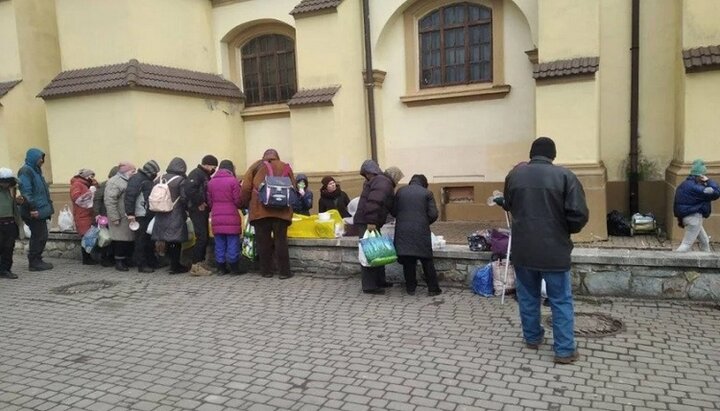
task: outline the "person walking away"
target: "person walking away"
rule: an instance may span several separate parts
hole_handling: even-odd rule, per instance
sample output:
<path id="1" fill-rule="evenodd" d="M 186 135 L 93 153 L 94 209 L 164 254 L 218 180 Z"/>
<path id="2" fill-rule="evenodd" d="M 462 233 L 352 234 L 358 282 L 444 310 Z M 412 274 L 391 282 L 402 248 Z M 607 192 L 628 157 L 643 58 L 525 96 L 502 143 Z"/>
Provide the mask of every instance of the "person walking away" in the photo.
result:
<path id="1" fill-rule="evenodd" d="M 93 210 L 94 193 L 98 184 L 95 178 L 95 171 L 84 168 L 79 170 L 77 174 L 70 180 L 70 197 L 72 201 L 72 211 L 77 233 L 82 237 L 88 231 L 95 221 L 95 216 Z M 82 265 L 96 265 L 97 263 L 87 251 L 80 246 L 82 255 Z"/>
<path id="2" fill-rule="evenodd" d="M 553 164 L 556 154 L 555 142 L 547 137 L 541 137 L 533 141 L 530 151 L 530 160 L 527 165 L 515 167 L 505 178 L 504 198 L 498 197 L 496 202 L 512 215 L 512 251 L 511 260 L 514 265 L 517 279 L 517 294 L 524 341 L 529 349 L 538 349 L 544 338 L 544 330 L 541 324 L 541 280 L 545 280 L 548 299 L 552 311 L 555 363 L 565 364 L 575 362 L 579 357 L 574 338 L 574 311 L 570 268 L 573 245 L 570 235 L 581 231 L 587 222 L 589 215 L 582 184 L 570 170 Z"/>
<path id="3" fill-rule="evenodd" d="M 427 178 L 421 174 L 415 174 L 410 180 L 409 185 L 401 188 L 396 192 L 392 214 L 396 217 L 394 242 L 399 263 L 403 266 L 407 294 L 415 295 L 417 285 L 416 270 L 418 259 L 421 263 L 424 277 L 428 287 L 428 296 L 435 296 L 441 294 L 433 259 L 433 255 L 430 225 L 438 219 L 438 212 L 433 193 L 427 189 L 428 185 Z"/>
<path id="4" fill-rule="evenodd" d="M 718 183 L 706 177 L 707 168 L 702 159 L 695 159 L 692 164 L 690 175 L 677 187 L 674 198 L 674 215 L 677 219 L 679 226 L 685 230 L 683 239 L 676 252 L 687 252 L 691 250 L 695 240 L 699 239 L 701 252 L 710 252 L 709 238 L 703 227 L 703 220 L 711 215 L 711 202 L 720 198 L 720 190 Z"/>
<path id="5" fill-rule="evenodd" d="M 110 237 L 111 237 L 116 270 L 121 271 L 128 271 L 133 248 L 133 244 L 135 237 L 134 233 L 130 228 L 125 206 L 125 197 L 128 181 L 135 172 L 136 168 L 131 162 L 121 162 L 118 167 L 118 173 L 108 181 L 104 194 L 104 201 L 107 212 L 109 224 Z"/>
<path id="6" fill-rule="evenodd" d="M 242 230 L 242 221 L 239 211 L 242 205 L 242 201 L 240 184 L 236 177 L 234 164 L 229 160 L 224 160 L 220 162 L 218 170 L 208 183 L 207 196 L 207 203 L 210 208 L 212 227 L 215 243 L 215 257 L 218 274 L 241 274 L 239 263 L 240 259 L 240 234 Z"/>
<path id="7" fill-rule="evenodd" d="M 170 193 L 170 198 L 174 204 L 170 212 L 155 212 L 155 221 L 152 233 L 152 240 L 158 242 L 164 242 L 166 253 L 170 261 L 169 274 L 178 274 L 188 272 L 192 266 L 185 266 L 181 264 L 182 243 L 188 241 L 189 235 L 187 224 L 188 214 L 188 201 L 184 190 L 185 186 L 187 166 L 183 158 L 175 157 L 170 162 L 161 180 L 167 183 Z"/>
<path id="8" fill-rule="evenodd" d="M 116 165 L 111 168 L 108 174 L 108 179 L 99 184 L 93 199 L 93 212 L 96 219 L 101 216 L 107 216 L 107 211 L 104 202 L 104 195 L 106 186 L 108 181 L 117 174 L 119 167 Z M 100 263 L 103 267 L 110 267 L 114 265 L 113 247 L 109 246 L 108 247 L 98 248 Z"/>
<path id="9" fill-rule="evenodd" d="M 318 203 L 319 211 L 321 213 L 333 209 L 337 210 L 343 218 L 352 217 L 348 210 L 348 205 L 350 202 L 350 198 L 345 192 L 341 190 L 340 186 L 332 176 L 326 176 L 321 180 L 322 186 L 320 192 L 321 196 Z"/>
<path id="10" fill-rule="evenodd" d="M 293 205 L 293 209 L 294 213 L 310 216 L 310 211 L 313 205 L 313 194 L 309 187 L 308 179 L 305 174 L 300 173 L 296 175 L 297 187 L 297 195 L 296 200 Z"/>
<path id="11" fill-rule="evenodd" d="M 22 197 L 17 195 L 17 180 L 11 169 L 7 168 L 0 168 L 0 278 L 16 279 L 19 277 L 12 270 L 14 252 L 16 239 L 23 236 L 22 221 L 18 207 L 24 200 Z"/>
<path id="12" fill-rule="evenodd" d="M 25 162 L 18 172 L 20 193 L 25 199 L 21 207 L 21 215 L 24 222 L 29 228 L 31 233 L 28 256 L 29 266 L 29 271 L 41 271 L 53 269 L 53 264 L 43 261 L 42 257 L 48 238 L 48 230 L 47 223 L 54 213 L 53 203 L 50 197 L 49 188 L 41 169 L 47 157 L 44 152 L 36 148 L 27 149 Z"/>
<path id="13" fill-rule="evenodd" d="M 207 246 L 209 235 L 209 219 L 210 211 L 207 202 L 206 195 L 208 182 L 210 178 L 215 172 L 218 165 L 218 159 L 212 155 L 207 155 L 202 158 L 201 164 L 199 165 L 188 174 L 184 189 L 187 197 L 189 214 L 191 220 L 195 231 L 196 241 L 192 254 L 192 260 L 193 264 L 200 263 L 206 260 Z"/>
<path id="14" fill-rule="evenodd" d="M 362 238 L 366 230 L 379 230 L 386 221 L 393 207 L 394 195 L 394 185 L 392 180 L 383 172 L 374 160 L 366 160 L 361 166 L 360 175 L 366 178 L 354 218 L 354 224 L 358 227 L 360 239 Z M 362 266 L 362 289 L 364 293 L 373 294 L 385 294 L 384 288 L 392 285 L 385 280 L 385 267 L 366 267 Z"/>
<path id="15" fill-rule="evenodd" d="M 154 160 L 148 160 L 139 171 L 130 177 L 125 194 L 125 208 L 129 223 L 137 222 L 137 228 L 134 232 L 134 245 L 133 258 L 138 268 L 138 272 L 143 273 L 153 273 L 158 266 L 158 261 L 155 255 L 155 247 L 150 235 L 147 231 L 150 222 L 154 216 L 153 212 L 149 210 L 148 200 L 157 175 L 161 171 L 158 163 Z"/>
<path id="16" fill-rule="evenodd" d="M 290 165 L 280 160 L 278 152 L 274 149 L 269 149 L 264 152 L 262 159 L 254 162 L 244 174 L 242 186 L 242 197 L 244 202 L 248 202 L 249 214 L 248 218 L 255 230 L 255 238 L 256 238 L 262 276 L 268 278 L 273 276 L 273 258 L 277 261 L 280 280 L 292 277 L 290 269 L 288 244 L 287 239 L 287 230 L 292 221 L 292 210 L 290 206 L 283 208 L 274 208 L 263 205 L 260 201 L 258 194 L 258 189 L 268 174 L 268 167 L 274 176 L 287 176 L 291 181 L 295 181 L 292 169 Z"/>

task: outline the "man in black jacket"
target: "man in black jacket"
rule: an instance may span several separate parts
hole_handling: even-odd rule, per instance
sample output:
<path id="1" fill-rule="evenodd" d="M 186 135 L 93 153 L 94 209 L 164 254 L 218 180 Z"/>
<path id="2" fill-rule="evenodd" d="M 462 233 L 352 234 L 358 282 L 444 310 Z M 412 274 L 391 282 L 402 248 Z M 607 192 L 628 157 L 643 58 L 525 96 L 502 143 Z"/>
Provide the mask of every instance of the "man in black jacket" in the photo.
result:
<path id="1" fill-rule="evenodd" d="M 551 164 L 556 156 L 555 143 L 548 137 L 539 137 L 531 146 L 529 163 L 517 166 L 509 173 L 505 180 L 504 197 L 497 200 L 512 216 L 512 259 L 517 277 L 517 293 L 524 340 L 528 348 L 538 349 L 544 338 L 544 331 L 541 325 L 541 280 L 545 279 L 549 303 L 552 311 L 555 362 L 563 364 L 574 362 L 578 357 L 574 337 L 574 312 L 570 269 L 573 244 L 569 235 L 579 232 L 588 221 L 589 214 L 582 185 L 570 170 Z"/>
<path id="2" fill-rule="evenodd" d="M 158 265 L 154 250 L 154 244 L 150 236 L 147 232 L 148 225 L 154 216 L 153 212 L 149 210 L 148 200 L 156 178 L 160 168 L 156 161 L 150 159 L 137 173 L 130 177 L 125 194 L 125 209 L 132 230 L 134 222 L 138 222 L 138 227 L 135 231 L 134 251 L 133 256 L 139 272 L 144 273 L 152 273 Z"/>
<path id="3" fill-rule="evenodd" d="M 206 197 L 207 185 L 210 178 L 214 173 L 218 165 L 218 159 L 212 155 L 207 155 L 203 157 L 200 165 L 190 172 L 185 183 L 185 191 L 188 201 L 189 215 L 195 231 L 196 241 L 193 252 L 193 264 L 204 261 L 206 257 L 209 232 L 209 217 L 210 211 L 207 205 Z"/>

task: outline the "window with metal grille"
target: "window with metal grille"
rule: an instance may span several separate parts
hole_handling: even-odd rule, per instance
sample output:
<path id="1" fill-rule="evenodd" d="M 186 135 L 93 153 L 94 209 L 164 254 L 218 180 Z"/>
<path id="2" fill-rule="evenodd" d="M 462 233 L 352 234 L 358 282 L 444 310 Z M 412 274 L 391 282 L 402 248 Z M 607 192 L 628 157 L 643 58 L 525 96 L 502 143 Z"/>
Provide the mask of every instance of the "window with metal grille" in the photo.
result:
<path id="1" fill-rule="evenodd" d="M 480 5 L 463 2 L 453 4 L 436 9 L 422 17 L 418 22 L 420 55 L 420 88 L 425 88 L 486 82 L 492 82 L 493 77 L 492 66 L 492 9 Z"/>
<path id="2" fill-rule="evenodd" d="M 246 106 L 252 106 L 281 103 L 288 101 L 295 93 L 297 88 L 296 83 L 295 48 L 293 39 L 282 35 L 270 34 L 254 38 L 241 47 L 243 84 L 246 101 Z"/>

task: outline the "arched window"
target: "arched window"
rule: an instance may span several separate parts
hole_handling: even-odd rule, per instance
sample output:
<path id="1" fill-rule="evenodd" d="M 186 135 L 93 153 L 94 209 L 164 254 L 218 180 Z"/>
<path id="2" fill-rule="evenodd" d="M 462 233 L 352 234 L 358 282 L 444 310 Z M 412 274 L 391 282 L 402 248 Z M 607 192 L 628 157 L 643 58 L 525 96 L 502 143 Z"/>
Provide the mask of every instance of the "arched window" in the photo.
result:
<path id="1" fill-rule="evenodd" d="M 296 81 L 295 48 L 294 39 L 278 34 L 269 34 L 253 38 L 241 47 L 243 87 L 246 98 L 246 106 L 252 106 L 281 103 L 288 101 L 295 93 L 297 88 Z"/>
<path id="2" fill-rule="evenodd" d="M 492 9 L 481 5 L 462 2 L 449 5 L 431 11 L 418 20 L 420 68 L 420 88 L 467 84 L 493 81 Z"/>

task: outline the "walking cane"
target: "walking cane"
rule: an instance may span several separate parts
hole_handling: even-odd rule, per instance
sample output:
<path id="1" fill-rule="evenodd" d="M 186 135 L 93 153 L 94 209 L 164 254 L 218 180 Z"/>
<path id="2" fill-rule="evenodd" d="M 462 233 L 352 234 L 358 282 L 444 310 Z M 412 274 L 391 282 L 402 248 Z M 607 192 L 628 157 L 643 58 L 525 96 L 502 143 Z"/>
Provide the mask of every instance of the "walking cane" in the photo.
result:
<path id="1" fill-rule="evenodd" d="M 509 211 L 505 211 L 506 222 L 509 232 L 508 245 L 506 255 L 506 259 L 504 271 L 503 288 L 501 299 L 501 304 L 504 304 L 505 294 L 506 294 L 507 280 L 509 265 L 511 249 L 512 241 L 512 231 L 510 223 Z M 503 197 L 503 193 L 496 190 L 492 194 L 487 200 L 487 204 L 490 206 L 496 206 L 495 200 L 496 198 Z"/>

